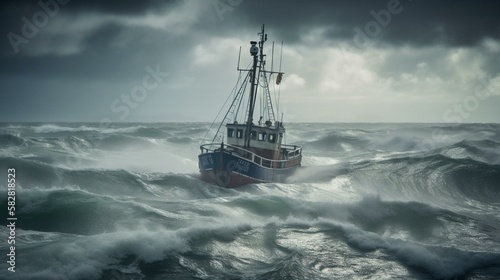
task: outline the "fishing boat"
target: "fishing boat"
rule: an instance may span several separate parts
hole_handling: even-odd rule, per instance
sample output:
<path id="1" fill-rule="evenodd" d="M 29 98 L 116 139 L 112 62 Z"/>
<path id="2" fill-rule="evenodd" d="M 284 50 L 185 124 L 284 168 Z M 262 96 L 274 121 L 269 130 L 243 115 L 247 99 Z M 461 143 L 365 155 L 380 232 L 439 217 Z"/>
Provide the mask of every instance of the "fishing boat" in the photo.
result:
<path id="1" fill-rule="evenodd" d="M 301 165 L 302 153 L 302 148 L 295 145 L 286 145 L 285 127 L 283 121 L 283 113 L 280 120 L 275 119 L 279 109 L 280 85 L 284 74 L 281 70 L 281 57 L 278 71 L 274 71 L 274 42 L 272 48 L 271 69 L 266 71 L 266 55 L 264 51 L 264 45 L 268 37 L 262 24 L 259 41 L 250 41 L 250 54 L 252 59 L 247 68 L 240 68 L 241 48 L 238 60 L 239 77 L 235 87 L 227 101 L 232 100 L 224 117 L 211 141 L 207 143 L 203 140 L 200 146 L 201 152 L 198 157 L 201 180 L 223 187 L 232 188 L 248 184 L 270 182 L 284 182 Z M 260 112 L 258 121 L 254 122 L 254 114 L 259 104 Z M 271 83 L 275 78 L 274 97 L 271 93 Z M 273 97 L 276 104 L 276 113 L 273 104 Z"/>

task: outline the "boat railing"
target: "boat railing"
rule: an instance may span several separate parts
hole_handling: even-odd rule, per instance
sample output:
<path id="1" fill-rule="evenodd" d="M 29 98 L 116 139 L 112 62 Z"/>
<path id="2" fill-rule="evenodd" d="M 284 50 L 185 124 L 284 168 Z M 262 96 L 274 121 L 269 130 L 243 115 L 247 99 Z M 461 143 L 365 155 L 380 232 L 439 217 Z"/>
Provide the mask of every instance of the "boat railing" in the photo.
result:
<path id="1" fill-rule="evenodd" d="M 214 144 L 205 144 L 200 146 L 201 153 L 203 154 L 216 151 L 222 148 L 231 152 L 236 152 L 240 156 L 244 158 L 249 159 L 261 166 L 269 168 L 285 168 L 295 166 L 298 161 L 302 155 L 302 148 L 298 146 L 294 145 L 281 145 L 281 150 L 284 155 L 285 159 L 271 159 L 263 157 L 247 150 L 241 147 L 227 144 L 223 144 L 219 143 L 218 144 L 212 143 Z"/>

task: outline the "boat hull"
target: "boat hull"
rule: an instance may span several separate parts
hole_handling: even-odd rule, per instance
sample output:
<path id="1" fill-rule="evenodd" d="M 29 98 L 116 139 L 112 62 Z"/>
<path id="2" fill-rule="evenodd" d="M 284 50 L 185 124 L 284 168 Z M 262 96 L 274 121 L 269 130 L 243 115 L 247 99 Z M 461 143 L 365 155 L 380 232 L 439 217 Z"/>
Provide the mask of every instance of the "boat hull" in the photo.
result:
<path id="1" fill-rule="evenodd" d="M 293 166 L 285 168 L 271 168 L 263 166 L 257 163 L 226 150 L 220 150 L 216 151 L 199 154 L 199 167 L 202 180 L 223 187 L 232 188 L 248 184 L 271 182 L 284 182 L 286 178 L 293 174 L 300 165 L 300 162 Z"/>

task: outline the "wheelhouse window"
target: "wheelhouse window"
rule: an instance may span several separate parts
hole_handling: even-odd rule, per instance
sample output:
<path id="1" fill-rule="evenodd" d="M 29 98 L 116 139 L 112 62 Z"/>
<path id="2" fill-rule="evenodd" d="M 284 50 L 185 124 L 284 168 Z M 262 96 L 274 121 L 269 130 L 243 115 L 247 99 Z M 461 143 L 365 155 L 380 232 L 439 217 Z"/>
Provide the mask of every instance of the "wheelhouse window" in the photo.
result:
<path id="1" fill-rule="evenodd" d="M 239 138 L 243 138 L 243 130 L 241 129 L 237 129 L 236 133 L 236 137 Z"/>
<path id="2" fill-rule="evenodd" d="M 230 128 L 228 128 L 228 136 L 229 138 L 233 138 L 234 136 L 234 129 Z"/>
<path id="3" fill-rule="evenodd" d="M 269 134 L 268 139 L 268 141 L 272 143 L 276 143 L 276 134 Z"/>
<path id="4" fill-rule="evenodd" d="M 255 140 L 257 137 L 257 132 L 255 131 L 251 131 L 250 134 L 250 139 Z"/>
<path id="5" fill-rule="evenodd" d="M 266 139 L 266 133 L 264 132 L 259 132 L 258 135 L 258 140 L 261 141 L 265 141 Z"/>

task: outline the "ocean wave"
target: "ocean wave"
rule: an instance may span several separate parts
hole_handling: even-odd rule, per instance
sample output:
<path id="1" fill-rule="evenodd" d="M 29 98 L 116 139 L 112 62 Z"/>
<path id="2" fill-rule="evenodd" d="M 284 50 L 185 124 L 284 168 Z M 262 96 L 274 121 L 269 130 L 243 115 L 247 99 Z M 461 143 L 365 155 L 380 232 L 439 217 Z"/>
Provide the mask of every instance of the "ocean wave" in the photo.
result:
<path id="1" fill-rule="evenodd" d="M 432 154 L 425 156 L 409 156 L 384 160 L 366 161 L 353 164 L 350 170 L 350 174 L 356 182 L 359 191 L 372 191 L 385 196 L 398 196 L 412 199 L 432 201 L 438 204 L 445 203 L 451 205 L 468 204 L 474 201 L 489 203 L 500 200 L 500 192 L 498 192 L 498 182 L 500 182 L 500 165 L 495 165 L 466 158 L 451 158 L 438 154 Z"/>
<path id="2" fill-rule="evenodd" d="M 111 270 L 131 264 L 124 256 L 132 258 L 132 264 L 135 268 L 136 273 L 127 272 L 127 275 L 141 274 L 140 265 L 156 262 L 191 251 L 193 247 L 201 246 L 202 244 L 221 241 L 226 242 L 233 240 L 242 233 L 251 229 L 250 224 L 234 221 L 227 221 L 174 230 L 160 227 L 152 230 L 138 225 L 117 231 L 84 236 L 61 234 L 61 238 L 54 240 L 48 237 L 46 242 L 25 247 L 18 255 L 18 266 L 24 268 L 16 272 L 17 279 L 99 279 Z M 27 257 L 31 254 L 39 256 L 33 259 Z M 19 236 L 24 232 L 19 229 Z M 5 234 L 5 228 L 0 231 Z"/>
<path id="3" fill-rule="evenodd" d="M 223 205 L 253 220 L 260 220 L 272 217 L 282 220 L 286 220 L 292 217 L 301 221 L 312 221 L 320 219 L 334 220 L 339 223 L 346 223 L 367 231 L 388 235 L 387 230 L 391 228 L 393 232 L 408 232 L 414 240 L 430 243 L 439 244 L 443 239 L 435 235 L 446 229 L 441 219 L 451 219 L 450 215 L 456 219 L 455 214 L 427 204 L 414 202 L 394 201 L 385 201 L 376 196 L 366 196 L 355 202 L 350 203 L 334 202 L 330 201 L 312 202 L 303 199 L 278 196 L 241 196 L 232 198 L 227 198 L 228 202 Z"/>
<path id="4" fill-rule="evenodd" d="M 347 151 L 356 149 L 362 147 L 366 147 L 368 140 L 364 139 L 350 135 L 346 135 L 340 132 L 332 132 L 325 136 L 320 137 L 319 139 L 304 143 L 306 145 L 313 148 L 331 151 Z"/>
<path id="5" fill-rule="evenodd" d="M 31 156 L 27 158 L 5 157 L 0 157 L 0 166 L 5 168 L 14 168 L 23 175 L 23 180 L 18 182 L 17 185 L 28 188 L 31 186 L 35 187 L 38 186 L 51 186 L 60 182 L 60 174 L 59 169 L 54 167 L 49 164 L 43 163 L 36 160 L 30 160 Z M 4 184 L 0 183 L 0 187 Z"/>
<path id="6" fill-rule="evenodd" d="M 53 150 L 61 152 L 65 151 L 69 154 L 78 154 L 82 151 L 91 148 L 95 145 L 95 140 L 91 138 L 87 139 L 71 135 L 72 136 L 58 137 L 49 137 L 42 139 L 38 139 L 38 143 L 40 148 L 50 148 Z M 37 147 L 35 144 L 33 147 Z"/>
<path id="7" fill-rule="evenodd" d="M 394 136 L 389 138 L 381 139 L 374 139 L 370 141 L 369 147 L 373 149 L 379 150 L 392 151 L 402 152 L 413 151 L 417 151 L 422 149 L 422 144 L 423 140 L 417 137 L 412 137 Z"/>
<path id="8" fill-rule="evenodd" d="M 473 160 L 480 161 L 490 164 L 500 164 L 500 143 L 493 141 L 489 140 L 485 140 L 473 141 L 465 140 L 458 143 L 448 146 L 442 148 L 437 151 L 443 155 L 453 158 L 462 159 L 469 158 Z"/>
<path id="9" fill-rule="evenodd" d="M 18 185 L 25 189 L 38 188 L 46 188 L 71 186 L 76 186 L 84 190 L 98 194 L 108 194 L 121 195 L 140 196 L 147 193 L 144 184 L 138 176 L 125 170 L 87 169 L 78 169 L 74 170 L 53 166 L 53 165 L 29 159 L 24 159 L 5 157 L 0 159 L 0 166 L 14 166 L 22 176 L 22 180 L 19 181 Z"/>
<path id="10" fill-rule="evenodd" d="M 216 187 L 201 181 L 199 175 L 183 174 L 178 174 L 173 173 L 169 174 L 163 174 L 156 178 L 142 178 L 146 185 L 146 188 L 154 195 L 166 201 L 180 201 L 204 199 L 212 199 L 220 197 L 232 196 L 238 194 L 235 190 Z"/>
<path id="11" fill-rule="evenodd" d="M 334 131 L 336 132 L 331 132 L 325 136 L 321 136 L 319 139 L 304 143 L 305 146 L 314 148 L 315 149 L 340 152 L 352 152 L 380 150 L 397 152 L 422 151 L 429 149 L 425 146 L 426 140 L 420 136 L 416 135 L 397 135 L 402 132 L 387 132 L 381 131 L 374 133 L 360 133 L 360 135 L 353 134 L 349 131 Z"/>
<path id="12" fill-rule="evenodd" d="M 0 146 L 3 148 L 14 146 L 21 146 L 26 144 L 26 140 L 18 136 L 12 134 L 6 133 L 8 134 L 0 134 Z"/>
<path id="13" fill-rule="evenodd" d="M 155 143 L 144 138 L 127 135 L 117 135 L 113 135 L 105 136 L 100 139 L 96 143 L 97 147 L 104 150 L 112 150 L 121 149 L 129 147 L 134 147 L 135 149 L 148 148 L 156 147 Z"/>
<path id="14" fill-rule="evenodd" d="M 24 269 L 15 272 L 18 279 L 100 279 L 104 271 L 120 265 L 124 256 L 130 255 L 145 263 L 149 263 L 161 260 L 167 255 L 189 250 L 188 239 L 172 231 L 166 230 L 153 231 L 145 230 L 106 233 L 84 237 L 71 237 L 61 238 L 57 241 L 39 245 L 34 248 L 30 246 L 22 251 L 27 253 L 20 252 L 18 266 Z M 28 262 L 22 260 L 28 260 L 30 254 L 44 257 L 33 258 Z"/>
<path id="15" fill-rule="evenodd" d="M 46 124 L 44 125 L 32 127 L 33 131 L 36 133 L 44 134 L 46 133 L 67 132 L 95 131 L 97 129 L 85 126 L 73 127 L 62 126 L 50 124 Z"/>
<path id="16" fill-rule="evenodd" d="M 147 215 L 149 224 L 164 225 L 182 217 L 178 215 L 174 215 L 160 209 L 155 209 L 141 202 L 139 197 L 130 198 L 129 196 L 115 196 L 98 194 L 87 191 L 77 186 L 62 188 L 42 189 L 38 188 L 19 191 L 23 198 L 18 204 L 20 210 L 18 212 L 23 218 L 19 224 L 21 229 L 46 232 L 55 232 L 72 234 L 89 235 L 115 231 L 120 227 L 127 227 L 136 223 Z M 74 223 L 75 219 L 79 223 Z"/>
<path id="17" fill-rule="evenodd" d="M 167 139 L 168 142 L 178 144 L 187 144 L 198 143 L 193 138 L 189 137 L 171 137 Z"/>
<path id="18" fill-rule="evenodd" d="M 392 278 L 401 279 L 497 279 L 500 274 L 498 247 L 500 223 L 500 165 L 498 161 L 500 146 L 499 125 L 401 124 L 290 124 L 287 141 L 304 144 L 303 166 L 285 183 L 252 184 L 235 189 L 220 188 L 201 181 L 197 172 L 196 157 L 199 150 L 195 142 L 205 134 L 208 124 L 114 124 L 111 128 L 89 123 L 31 124 L 0 127 L 0 169 L 16 168 L 16 203 L 19 207 L 16 234 L 17 279 L 162 279 L 166 278 L 275 279 L 291 278 L 320 279 Z M 6 180 L 0 180 L 0 200 L 6 201 L 7 191 Z M 8 236 L 4 212 L 0 234 Z M 447 136 L 437 139 L 432 136 L 436 130 Z M 1 269 L 0 278 L 7 278 L 6 269 Z M 0 247 L 1 251 L 8 251 L 5 241 Z"/>
<path id="19" fill-rule="evenodd" d="M 144 127 L 140 126 L 136 131 L 132 133 L 132 135 L 137 136 L 150 138 L 159 139 L 163 139 L 170 136 L 171 134 L 161 129 L 157 128 Z"/>
<path id="20" fill-rule="evenodd" d="M 459 226 L 463 226 L 456 214 L 424 204 L 411 202 L 384 201 L 377 197 L 368 197 L 353 203 L 316 202 L 297 198 L 274 196 L 251 195 L 245 192 L 221 199 L 215 197 L 205 202 L 196 200 L 165 206 L 169 210 L 184 213 L 194 209 L 189 203 L 196 204 L 198 210 L 209 208 L 195 215 L 170 220 L 159 214 L 155 217 L 145 213 L 145 209 L 131 203 L 132 198 L 123 200 L 107 196 L 100 196 L 76 190 L 34 190 L 29 200 L 41 202 L 31 208 L 30 213 L 23 213 L 23 220 L 39 233 L 23 240 L 19 247 L 23 248 L 19 255 L 19 279 L 105 279 L 117 274 L 126 277 L 157 277 L 174 273 L 171 269 L 176 268 L 180 276 L 226 275 L 229 279 L 238 275 L 248 278 L 279 279 L 284 276 L 320 279 L 330 279 L 336 275 L 333 268 L 343 264 L 334 262 L 339 246 L 345 245 L 362 254 L 379 253 L 384 260 L 390 259 L 406 268 L 419 278 L 438 279 L 460 278 L 481 269 L 486 270 L 499 266 L 500 254 L 458 249 L 439 245 L 445 237 L 443 218 L 454 222 Z M 345 264 L 342 272 L 348 279 L 360 274 Z M 408 241 L 397 232 L 409 232 L 421 242 Z M 43 224 L 51 215 L 64 222 Z M 37 254 L 37 259 L 27 258 L 31 254 Z M 317 255 L 318 246 L 322 248 L 321 255 Z M 342 252 L 348 260 L 351 253 Z M 87 231 L 83 231 L 77 227 L 85 227 Z M 93 232 L 87 228 L 99 228 Z M 43 231 L 51 231 L 46 237 Z M 225 265 L 209 265 L 220 262 Z M 43 194 L 44 199 L 35 199 Z M 73 219 L 82 223 L 72 223 Z"/>
<path id="21" fill-rule="evenodd" d="M 464 251 L 459 249 L 439 246 L 432 246 L 385 237 L 379 235 L 372 232 L 367 232 L 355 227 L 336 224 L 325 220 L 324 224 L 340 229 L 344 235 L 345 241 L 350 246 L 358 250 L 365 252 L 372 252 L 380 250 L 386 254 L 392 259 L 405 265 L 408 269 L 416 271 L 416 274 L 420 277 L 431 279 L 455 279 L 465 277 L 475 270 L 486 268 L 492 268 L 500 266 L 500 255 L 493 253 L 476 252 Z"/>
<path id="22" fill-rule="evenodd" d="M 107 134 L 130 134 L 137 133 L 146 137 L 158 136 L 162 136 L 162 131 L 158 129 L 144 126 L 140 125 L 136 126 L 116 127 L 110 126 L 101 126 L 97 124 L 97 126 L 89 125 L 82 125 L 71 127 L 72 126 L 67 126 L 51 124 L 45 124 L 38 126 L 31 126 L 32 130 L 36 133 L 43 134 L 63 132 L 93 132 Z"/>

